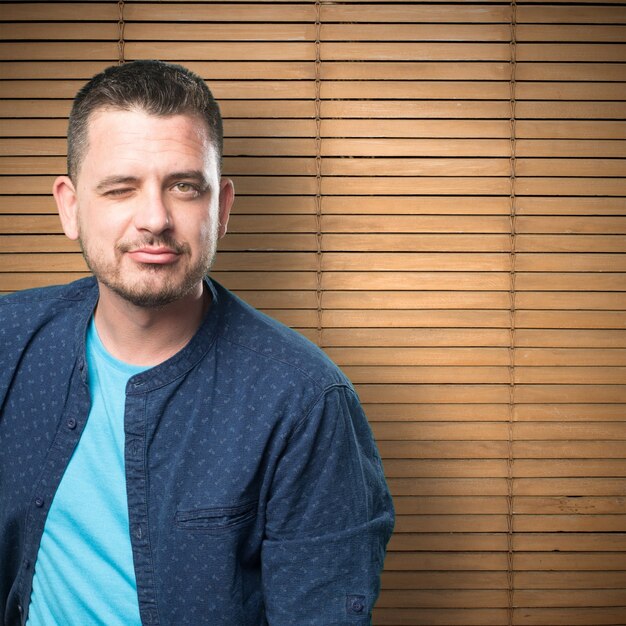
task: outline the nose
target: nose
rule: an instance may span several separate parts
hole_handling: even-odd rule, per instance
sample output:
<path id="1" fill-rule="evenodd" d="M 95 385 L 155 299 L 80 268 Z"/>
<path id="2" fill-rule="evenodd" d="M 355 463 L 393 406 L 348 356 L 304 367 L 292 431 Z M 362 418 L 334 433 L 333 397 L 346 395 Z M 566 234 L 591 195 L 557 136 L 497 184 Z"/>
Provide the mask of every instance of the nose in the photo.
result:
<path id="1" fill-rule="evenodd" d="M 171 216 L 167 201 L 160 188 L 151 190 L 147 189 L 139 200 L 134 220 L 136 229 L 143 231 L 147 231 L 153 234 L 158 235 L 171 228 Z"/>

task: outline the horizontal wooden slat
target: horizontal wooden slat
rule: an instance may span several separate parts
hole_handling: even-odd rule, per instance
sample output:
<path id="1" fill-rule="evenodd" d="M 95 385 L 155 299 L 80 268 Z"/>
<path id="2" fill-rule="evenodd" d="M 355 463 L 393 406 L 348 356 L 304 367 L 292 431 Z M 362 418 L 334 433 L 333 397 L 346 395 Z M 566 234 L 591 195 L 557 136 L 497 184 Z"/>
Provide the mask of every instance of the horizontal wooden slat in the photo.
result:
<path id="1" fill-rule="evenodd" d="M 328 291 L 324 293 L 324 308 L 363 309 L 373 308 L 382 309 L 435 309 L 439 308 L 460 309 L 510 308 L 510 299 L 508 294 L 496 292 L 482 292 L 460 291 L 450 292 L 433 290 L 425 292 L 395 291 L 360 291 Z M 612 309 L 623 310 L 626 297 L 625 293 L 549 292 L 516 293 L 516 306 L 520 309 L 556 309 L 560 310 L 575 309 Z"/>
<path id="2" fill-rule="evenodd" d="M 438 570 L 451 571 L 495 571 L 507 569 L 507 560 L 505 554 L 491 553 L 467 553 L 451 551 L 447 553 L 428 552 L 413 554 L 398 552 L 391 552 L 388 556 L 386 562 L 389 570 L 402 571 Z M 542 553 L 515 554 L 513 566 L 515 572 L 530 571 L 562 570 L 609 571 L 624 571 L 623 555 L 618 553 L 579 553 L 574 554 Z"/>
<path id="3" fill-rule="evenodd" d="M 481 607 L 490 608 L 507 606 L 507 595 L 505 590 L 457 590 L 452 594 L 437 590 L 425 590 L 417 592 L 395 591 L 382 591 L 377 606 L 382 607 L 393 607 L 450 608 L 458 608 L 469 609 Z"/>
<path id="4" fill-rule="evenodd" d="M 14 21 L 31 21 L 36 14 L 39 20 L 51 21 L 60 20 L 100 20 L 117 21 L 118 17 L 117 7 L 101 3 L 94 3 L 88 2 L 72 4 L 65 2 L 6 2 L 3 7 L 3 19 Z"/>
<path id="5" fill-rule="evenodd" d="M 415 588 L 424 589 L 502 589 L 507 588 L 506 576 L 501 572 L 483 572 L 479 578 L 468 575 L 468 572 L 431 572 L 427 574 L 423 572 L 400 572 L 386 571 L 382 577 L 382 589 L 411 589 Z"/>
<path id="6" fill-rule="evenodd" d="M 46 60 L 51 59 L 71 61 L 89 57 L 94 59 L 108 61 L 111 65 L 117 57 L 117 42 L 92 42 L 88 43 L 74 42 L 59 42 L 41 43 L 35 42 L 26 44 L 18 42 L 10 43 L 0 43 L 0 60 Z"/>
<path id="7" fill-rule="evenodd" d="M 495 383 L 508 384 L 510 379 L 508 368 L 503 367 L 499 368 L 485 366 L 479 367 L 413 367 L 409 366 L 395 367 L 344 366 L 344 371 L 355 384 L 390 384 L 394 383 L 403 384 L 408 383 L 431 384 L 491 384 Z"/>
<path id="8" fill-rule="evenodd" d="M 286 61 L 282 62 L 238 61 L 225 61 L 219 64 L 212 61 L 186 61 L 185 66 L 211 82 L 212 90 L 239 89 L 245 93 L 247 85 L 242 80 L 257 78 L 264 82 L 252 86 L 264 90 L 267 87 L 271 88 L 271 83 L 266 82 L 269 77 L 277 80 L 276 88 L 282 86 L 290 79 L 315 79 L 315 71 L 310 62 Z M 22 80 L 28 79 L 45 80 L 53 85 L 57 81 L 76 79 L 83 83 L 110 64 L 103 61 L 89 61 L 77 60 L 69 64 L 63 61 L 6 61 L 0 62 L 3 78 Z M 305 97 L 313 97 L 314 89 L 311 84 Z M 67 97 L 72 98 L 75 92 L 65 92 Z M 38 98 L 42 94 L 34 92 L 31 82 L 31 90 Z"/>
<path id="9" fill-rule="evenodd" d="M 402 328 L 388 329 L 356 329 L 326 329 L 323 336 L 325 345 L 329 347 L 371 346 L 388 347 L 428 347 L 477 346 L 506 346 L 508 335 L 505 329 L 475 329 L 471 330 L 463 329 L 406 329 Z"/>
<path id="10" fill-rule="evenodd" d="M 544 62 L 564 61 L 569 62 L 584 62 L 591 59 L 595 62 L 623 62 L 626 57 L 626 46 L 622 44 L 605 43 L 599 44 L 578 43 L 574 44 L 566 43 L 550 44 L 540 43 L 527 43 L 519 42 L 516 48 L 516 57 L 519 62 L 531 61 Z"/>
<path id="11" fill-rule="evenodd" d="M 50 41 L 55 40 L 108 40 L 119 39 L 119 25 L 113 21 L 103 23 L 82 21 L 82 23 L 66 22 L 55 23 L 11 22 L 0 22 L 0 37 L 3 41 L 36 40 Z"/>
<path id="12" fill-rule="evenodd" d="M 515 92 L 520 101 L 535 100 L 557 100 L 566 101 L 573 100 L 578 101 L 615 100 L 620 101 L 624 100 L 626 89 L 625 82 L 597 82 L 591 74 L 591 69 L 583 68 L 585 74 L 589 71 L 589 76 L 585 78 L 578 77 L 569 79 L 575 82 L 548 81 L 534 82 L 532 79 L 516 83 Z M 619 72 L 615 72 L 615 80 L 619 81 Z M 571 69 L 577 70 L 577 66 Z M 609 76 L 614 74 L 608 72 Z"/>
<path id="13" fill-rule="evenodd" d="M 270 41 L 315 40 L 315 25 L 308 20 L 298 23 L 279 23 L 274 18 L 272 28 L 268 30 L 264 23 L 181 23 L 174 29 L 164 22 L 140 22 L 128 21 L 125 25 L 124 37 L 129 40 L 188 41 L 192 40 L 213 41 L 240 41 L 259 40 Z M 320 33 L 322 42 L 343 41 L 444 41 L 466 42 L 508 41 L 509 29 L 505 24 L 395 24 L 386 26 L 370 24 L 322 24 Z M 90 23 L 85 21 L 79 24 L 71 22 L 60 22 L 49 24 L 6 22 L 0 26 L 0 34 L 4 40 L 59 40 L 115 39 L 119 35 L 116 22 L 103 23 L 99 22 Z M 567 40 L 590 40 L 589 34 L 585 39 L 583 30 L 571 27 L 568 34 L 559 34 Z M 620 41 L 619 36 L 624 30 L 614 26 L 613 33 L 597 34 L 598 41 Z M 543 40 L 556 29 L 539 31 L 534 27 L 520 41 L 531 38 Z"/>
<path id="14" fill-rule="evenodd" d="M 590 402 L 577 404 L 567 403 L 544 403 L 519 405 L 513 408 L 514 416 L 521 421 L 559 421 L 562 416 L 567 416 L 568 420 L 573 422 L 596 421 L 624 421 L 625 416 L 622 412 L 624 407 L 619 404 L 594 404 Z M 562 450 L 562 454 L 568 457 L 576 456 L 576 449 L 571 449 L 566 454 Z"/>
<path id="15" fill-rule="evenodd" d="M 516 575 L 516 586 L 520 589 L 608 589 L 624 587 L 626 582 L 626 572 L 534 572 L 530 573 L 521 572 Z"/>
<path id="16" fill-rule="evenodd" d="M 504 477 L 508 475 L 507 459 L 484 459 L 434 460 L 415 459 L 407 460 L 403 459 L 385 460 L 384 465 L 386 475 L 391 478 L 400 477 L 483 477 L 487 476 Z M 626 471 L 626 460 L 607 459 L 545 460 L 524 460 L 516 459 L 512 465 L 512 474 L 514 478 L 583 477 L 613 477 L 624 476 Z M 541 515 L 526 515 L 516 518 L 519 523 L 525 524 L 527 530 L 540 523 Z M 587 523 L 592 524 L 596 515 L 578 520 L 572 515 L 569 524 L 584 523 L 586 518 Z M 546 523 L 554 524 L 559 515 L 545 517 Z M 563 530 L 567 530 L 564 525 Z"/>
<path id="17" fill-rule="evenodd" d="M 392 24 L 344 23 L 331 23 L 321 25 L 321 40 L 324 44 L 329 41 L 442 41 L 468 42 L 509 41 L 509 31 L 506 24 L 479 24 L 397 23 Z"/>
<path id="18" fill-rule="evenodd" d="M 391 609 L 382 608 L 378 611 L 374 622 L 375 626 L 412 626 L 416 624 L 434 626 L 473 626 L 483 624 L 487 624 L 495 626 L 506 623 L 507 614 L 505 609 L 483 609 L 469 608 L 457 609 L 407 608 Z M 538 609 L 517 608 L 513 610 L 514 623 L 529 626 L 544 626 L 546 618 L 552 626 L 588 626 L 592 624 L 596 626 L 620 626 L 626 605 L 612 608 Z"/>
<path id="19" fill-rule="evenodd" d="M 471 366 L 460 367 L 404 366 L 400 367 L 360 366 L 344 366 L 344 370 L 354 383 L 416 383 L 424 384 L 439 383 L 443 384 L 468 383 L 492 383 L 509 384 L 511 377 L 507 367 Z M 598 367 L 588 368 L 580 367 L 554 368 L 546 367 L 527 369 L 517 365 L 513 379 L 516 384 L 567 384 L 586 385 L 611 384 L 616 385 L 623 384 L 626 379 L 626 369 L 614 367 Z M 302 322 L 301 326 L 316 327 L 316 319 L 311 315 L 307 323 Z M 285 315 L 275 314 L 280 319 L 290 319 Z"/>
<path id="20" fill-rule="evenodd" d="M 380 595 L 379 607 L 393 607 L 451 608 L 458 607 L 469 609 L 480 607 L 487 607 L 506 606 L 507 600 L 506 592 L 495 590 L 457 590 L 452 594 L 437 590 L 430 590 L 412 594 L 402 590 L 384 591 Z M 515 593 L 514 600 L 517 606 L 535 607 L 572 606 L 588 607 L 593 606 L 602 606 L 606 603 L 610 606 L 626 606 L 626 596 L 623 591 L 611 590 L 589 593 L 563 590 L 546 592 L 528 590 Z"/>
<path id="21" fill-rule="evenodd" d="M 426 609 L 402 609 L 381 608 L 376 610 L 376 615 L 372 623 L 376 626 L 400 626 L 420 624 L 426 624 L 434 626 L 473 626 L 481 624 L 504 624 L 507 617 L 505 609 L 442 609 L 438 610 Z"/>
<path id="22" fill-rule="evenodd" d="M 205 77 L 209 79 L 212 93 L 219 99 L 302 99 L 313 98 L 315 93 L 314 78 L 307 63 L 295 62 L 267 62 L 238 62 L 213 64 L 222 68 L 219 72 L 214 69 Z M 44 92 L 48 98 L 63 98 L 72 99 L 78 89 L 84 84 L 85 80 L 44 80 L 38 81 L 16 80 L 0 81 L 0 96 L 7 98 L 40 98 Z M 244 80 L 237 81 L 227 80 L 234 73 L 243 74 Z M 186 63 L 190 68 L 200 72 L 204 67 L 192 68 L 193 63 Z M 273 77 L 279 80 L 266 80 Z M 103 62 L 103 66 L 109 65 Z"/>
<path id="23" fill-rule="evenodd" d="M 394 572 L 390 571 L 383 574 L 382 579 L 383 589 L 399 589 L 410 588 L 433 589 L 498 589 L 507 588 L 506 577 L 500 572 L 484 572 L 478 577 L 468 576 L 468 572 Z M 586 589 L 592 588 L 601 589 L 621 588 L 626 580 L 626 572 L 516 572 L 515 581 L 517 589 Z"/>
<path id="24" fill-rule="evenodd" d="M 370 42 L 365 43 L 357 42 L 342 43 L 324 42 L 321 47 L 322 61 L 397 61 L 412 61 L 416 59 L 421 59 L 425 61 L 479 61 L 483 62 L 496 61 L 508 61 L 510 54 L 509 46 L 505 43 L 466 43 L 462 44 L 433 42 L 426 43 Z"/>
<path id="25" fill-rule="evenodd" d="M 592 24 L 576 25 L 556 24 L 532 24 L 518 23 L 516 29 L 516 41 L 559 42 L 609 42 L 622 43 L 626 38 L 626 27 L 622 25 Z"/>
<path id="26" fill-rule="evenodd" d="M 0 272 L 0 292 L 11 292 L 19 290 L 65 283 L 70 281 L 79 279 L 89 275 L 88 273 L 56 273 L 52 272 L 48 273 L 21 273 L 9 274 Z"/>
<path id="27" fill-rule="evenodd" d="M 581 498 L 573 497 L 519 497 L 514 500 L 515 513 L 522 514 L 536 514 L 543 511 L 546 515 L 555 514 L 589 514 L 593 515 L 600 514 L 621 514 L 626 512 L 626 502 L 618 497 L 585 497 Z"/>
<path id="28" fill-rule="evenodd" d="M 482 495 L 507 496 L 507 482 L 505 478 L 484 478 L 390 478 L 388 481 L 392 494 L 427 496 Z M 553 496 L 562 494 L 570 496 L 599 495 L 623 497 L 626 493 L 623 478 L 552 478 L 530 479 L 519 478 L 512 481 L 513 494 L 521 496 Z M 538 534 L 526 535 L 518 534 L 514 536 L 514 549 L 521 552 L 536 551 L 597 551 L 601 552 L 626 551 L 624 535 L 590 536 L 569 534 L 565 537 L 560 537 L 555 533 L 542 535 Z M 470 549 L 477 550 L 486 549 L 491 540 L 492 550 L 507 550 L 505 537 L 489 537 L 483 545 L 475 544 Z M 396 543 L 393 549 L 420 549 L 416 544 L 417 539 L 403 537 L 403 543 Z M 433 550 L 449 550 L 462 549 L 460 543 L 446 542 L 447 538 L 443 538 L 438 547 L 430 546 Z M 426 541 L 433 538 L 420 536 L 419 541 Z M 455 540 L 462 541 L 459 536 Z"/>
<path id="29" fill-rule="evenodd" d="M 435 399 L 431 402 L 426 398 L 420 398 L 414 386 L 386 387 L 372 388 L 371 402 L 365 402 L 367 414 L 371 421 L 392 422 L 433 421 L 474 421 L 507 422 L 512 419 L 516 422 L 557 422 L 563 420 L 565 415 L 572 423 L 588 422 L 623 421 L 624 402 L 604 403 L 600 400 L 594 403 L 590 397 L 586 403 L 578 404 L 558 398 L 553 402 L 504 404 L 480 402 L 463 405 L 453 403 L 456 398 L 447 400 L 436 396 L 438 388 L 431 386 L 423 387 L 422 391 L 432 393 Z M 586 456 L 585 450 L 591 451 L 598 448 L 580 443 L 574 445 L 565 443 L 560 449 L 565 458 L 578 458 Z M 521 450 L 532 450 L 538 458 L 551 457 L 550 451 L 543 448 L 545 442 L 537 444 L 521 445 Z M 401 391 L 407 400 L 398 399 L 394 402 L 389 400 L 393 392 Z M 362 390 L 368 391 L 369 387 L 360 384 Z M 577 453 L 579 444 L 582 451 Z M 501 438 L 499 429 L 497 439 Z M 583 441 L 578 437 L 577 442 Z"/>
<path id="30" fill-rule="evenodd" d="M 517 65 L 516 74 L 516 79 L 522 81 L 559 81 L 559 80 L 576 82 L 581 81 L 621 81 L 626 68 L 624 63 L 569 63 L 545 62 L 541 63 L 527 62 L 521 62 Z"/>
<path id="31" fill-rule="evenodd" d="M 484 348 L 480 350 L 465 348 L 363 348 L 332 348 L 327 351 L 340 365 L 362 365 L 399 366 L 424 365 L 442 366 L 461 365 L 471 362 L 472 366 L 499 365 L 510 365 L 511 357 L 507 348 Z M 516 362 L 525 364 L 519 367 L 573 366 L 590 365 L 610 366 L 626 366 L 626 350 L 617 348 L 611 350 L 603 349 L 517 349 L 515 355 Z"/>
<path id="32" fill-rule="evenodd" d="M 343 98 L 351 99 L 360 98 L 378 99 L 383 98 L 416 99 L 429 101 L 432 109 L 437 109 L 441 100 L 496 100 L 503 101 L 508 100 L 510 87 L 503 77 L 501 82 L 484 81 L 480 82 L 464 81 L 460 78 L 444 81 L 439 81 L 423 79 L 414 81 L 392 80 L 381 75 L 380 80 L 356 81 L 348 79 L 342 80 L 325 80 L 321 85 L 320 95 L 322 99 Z M 623 100 L 626 93 L 625 83 L 573 82 L 561 82 L 557 83 L 524 81 L 516 84 L 516 94 L 520 101 L 515 105 L 526 107 L 534 100 L 569 101 Z"/>
<path id="33" fill-rule="evenodd" d="M 625 13 L 623 7 L 591 7 L 573 6 L 566 9 L 555 6 L 538 6 L 526 5 L 519 8 L 517 19 L 519 23 L 570 24 L 598 24 L 625 23 Z"/>
<path id="34" fill-rule="evenodd" d="M 358 63 L 337 61 L 337 62 L 322 64 L 320 71 L 322 80 L 471 80 L 479 80 L 492 81 L 509 79 L 509 68 L 507 63 L 499 62 L 468 62 L 461 64 L 451 64 L 431 62 L 388 62 L 366 61 Z M 592 75 L 590 71 L 571 72 L 572 80 L 583 80 L 582 76 L 587 74 Z M 617 75 L 617 72 L 606 72 L 607 75 Z M 536 77 L 529 80 L 540 80 Z"/>
<path id="35" fill-rule="evenodd" d="M 183 21 L 195 20 L 200 21 L 259 21 L 264 22 L 313 21 L 313 8 L 305 5 L 274 3 L 263 4 L 246 2 L 237 5 L 213 3 L 209 6 L 201 3 L 148 3 L 130 4 L 125 7 L 124 18 L 130 21 L 136 20 Z M 27 3 L 8 3 L 3 10 L 4 19 L 14 21 L 30 21 L 36 10 L 37 19 L 42 21 L 105 20 L 116 23 L 118 19 L 118 5 L 110 6 L 100 3 L 69 3 L 55 2 Z"/>
<path id="36" fill-rule="evenodd" d="M 510 15 L 508 6 L 450 5 L 435 5 L 431 4 L 419 5 L 400 5 L 391 6 L 382 4 L 370 5 L 364 4 L 357 6 L 348 4 L 340 5 L 323 5 L 321 17 L 324 23 L 341 22 L 362 23 L 366 22 L 389 23 L 401 23 L 405 22 L 416 23 L 495 23 L 508 22 Z"/>

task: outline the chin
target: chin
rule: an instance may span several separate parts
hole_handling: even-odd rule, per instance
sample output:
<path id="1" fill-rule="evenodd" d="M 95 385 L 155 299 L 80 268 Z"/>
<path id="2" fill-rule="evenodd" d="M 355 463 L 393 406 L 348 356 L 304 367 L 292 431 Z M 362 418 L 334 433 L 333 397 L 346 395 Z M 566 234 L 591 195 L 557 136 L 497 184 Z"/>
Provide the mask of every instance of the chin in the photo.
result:
<path id="1" fill-rule="evenodd" d="M 138 307 L 147 308 L 159 308 L 181 300 L 195 292 L 204 278 L 208 273 L 215 255 L 208 255 L 198 260 L 195 264 L 183 263 L 178 262 L 174 265 L 147 265 L 124 267 L 118 265 L 97 262 L 98 257 L 93 257 L 84 253 L 85 258 L 90 269 L 100 284 L 104 285 L 108 290 L 128 302 Z"/>
<path id="2" fill-rule="evenodd" d="M 151 270 L 149 276 L 141 277 L 133 283 L 117 280 L 112 280 L 106 276 L 100 276 L 96 274 L 96 278 L 112 292 L 124 300 L 138 307 L 145 308 L 159 308 L 181 300 L 194 293 L 198 288 L 206 272 L 202 271 L 187 275 L 180 279 L 174 280 L 170 277 L 156 275 L 158 271 Z"/>

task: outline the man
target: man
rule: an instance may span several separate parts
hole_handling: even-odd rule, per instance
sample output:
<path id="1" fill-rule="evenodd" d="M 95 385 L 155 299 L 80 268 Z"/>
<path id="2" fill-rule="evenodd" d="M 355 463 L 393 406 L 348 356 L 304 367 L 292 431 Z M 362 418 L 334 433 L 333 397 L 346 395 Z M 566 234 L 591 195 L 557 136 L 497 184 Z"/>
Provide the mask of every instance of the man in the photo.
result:
<path id="1" fill-rule="evenodd" d="M 68 175 L 57 178 L 53 190 L 65 235 L 79 242 L 93 276 L 68 285 L 15 293 L 0 300 L 0 612 L 6 624 L 132 626 L 136 624 L 236 626 L 369 624 L 394 515 L 375 445 L 352 386 L 323 353 L 294 332 L 259 313 L 207 277 L 219 238 L 225 234 L 234 194 L 232 181 L 220 177 L 222 126 L 218 106 L 202 80 L 182 67 L 154 61 L 140 61 L 106 69 L 80 90 L 73 105 L 68 132 Z"/>

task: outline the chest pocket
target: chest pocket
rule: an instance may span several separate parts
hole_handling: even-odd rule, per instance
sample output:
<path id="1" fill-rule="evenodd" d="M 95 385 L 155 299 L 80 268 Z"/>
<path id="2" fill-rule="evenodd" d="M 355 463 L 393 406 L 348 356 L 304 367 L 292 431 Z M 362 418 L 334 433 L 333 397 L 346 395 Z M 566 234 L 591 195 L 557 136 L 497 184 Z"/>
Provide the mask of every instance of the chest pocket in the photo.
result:
<path id="1" fill-rule="evenodd" d="M 243 526 L 253 521 L 256 517 L 257 505 L 257 500 L 230 507 L 223 507 L 201 508 L 190 510 L 182 510 L 177 512 L 175 516 L 175 522 L 177 527 L 186 530 L 210 532 L 216 533 L 223 532 Z"/>

